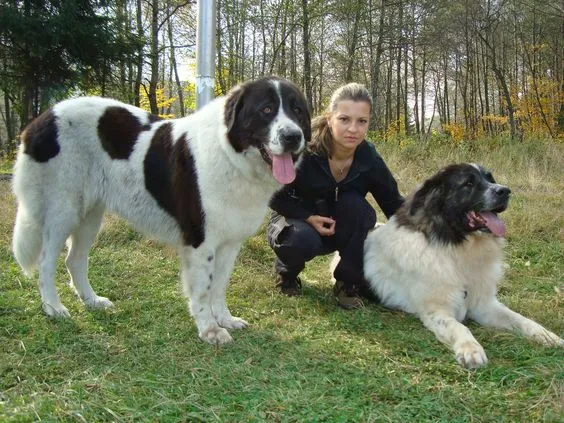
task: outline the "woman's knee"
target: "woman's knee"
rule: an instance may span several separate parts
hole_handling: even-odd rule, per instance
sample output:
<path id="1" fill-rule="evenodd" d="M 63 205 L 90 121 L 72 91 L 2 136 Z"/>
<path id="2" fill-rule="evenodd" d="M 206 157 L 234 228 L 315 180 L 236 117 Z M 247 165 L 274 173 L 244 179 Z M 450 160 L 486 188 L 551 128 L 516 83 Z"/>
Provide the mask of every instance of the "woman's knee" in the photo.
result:
<path id="1" fill-rule="evenodd" d="M 303 220 L 298 220 L 290 219 L 288 223 L 290 225 L 287 230 L 282 232 L 280 240 L 282 244 L 292 248 L 303 250 L 305 252 L 310 252 L 314 253 L 322 249 L 323 243 L 320 235 L 313 227 Z"/>
<path id="2" fill-rule="evenodd" d="M 374 209 L 363 196 L 355 192 L 345 192 L 339 198 L 339 200 L 336 204 L 335 216 L 338 226 L 341 222 L 341 228 L 346 228 L 347 232 L 367 231 L 376 224 L 376 213 Z"/>
<path id="3" fill-rule="evenodd" d="M 313 227 L 303 220 L 291 219 L 287 219 L 284 226 L 275 233 L 269 234 L 269 241 L 272 248 L 276 251 L 289 250 L 296 251 L 307 257 L 318 255 L 323 248 L 323 242 L 319 233 Z"/>

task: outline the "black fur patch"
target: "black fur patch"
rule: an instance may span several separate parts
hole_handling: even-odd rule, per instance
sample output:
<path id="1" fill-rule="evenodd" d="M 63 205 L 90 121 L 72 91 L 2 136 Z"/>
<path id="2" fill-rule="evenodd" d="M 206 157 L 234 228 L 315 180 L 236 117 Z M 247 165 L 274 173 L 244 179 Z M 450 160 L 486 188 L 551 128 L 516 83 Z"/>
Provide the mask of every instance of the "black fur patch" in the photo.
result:
<path id="1" fill-rule="evenodd" d="M 101 117 L 98 123 L 98 135 L 105 151 L 109 154 L 112 159 L 128 159 L 132 151 L 140 132 L 149 129 L 151 125 L 142 125 L 138 118 L 123 107 L 109 107 Z"/>
<path id="2" fill-rule="evenodd" d="M 187 146 L 185 136 L 172 145 L 172 123 L 164 123 L 158 128 L 153 137 L 144 161 L 145 186 L 161 207 L 177 220 L 181 230 L 184 243 L 197 248 L 204 240 L 204 219 L 194 160 Z"/>
<path id="3" fill-rule="evenodd" d="M 31 122 L 26 128 L 23 136 L 24 152 L 30 156 L 35 160 L 43 163 L 54 157 L 59 153 L 60 149 L 57 139 L 58 134 L 57 119 L 52 110 L 48 110 L 40 115 Z"/>
<path id="4" fill-rule="evenodd" d="M 285 101 L 283 106 L 286 115 L 298 122 L 303 132 L 307 144 L 311 139 L 311 117 L 308 105 L 306 100 L 301 93 L 293 84 L 289 84 L 286 80 L 280 83 L 280 88 L 282 97 Z"/>
<path id="5" fill-rule="evenodd" d="M 145 187 L 151 193 L 161 208 L 165 209 L 171 216 L 176 216 L 174 201 L 172 197 L 171 181 L 172 181 L 171 171 L 172 141 L 172 125 L 169 123 L 165 123 L 158 128 L 152 138 L 151 143 L 144 160 Z"/>
<path id="6" fill-rule="evenodd" d="M 204 218 L 194 159 L 187 145 L 187 140 L 185 135 L 176 142 L 173 151 L 174 169 L 172 181 L 173 193 L 177 203 L 177 216 L 183 235 L 185 243 L 196 248 L 203 242 L 205 237 L 204 230 Z"/>

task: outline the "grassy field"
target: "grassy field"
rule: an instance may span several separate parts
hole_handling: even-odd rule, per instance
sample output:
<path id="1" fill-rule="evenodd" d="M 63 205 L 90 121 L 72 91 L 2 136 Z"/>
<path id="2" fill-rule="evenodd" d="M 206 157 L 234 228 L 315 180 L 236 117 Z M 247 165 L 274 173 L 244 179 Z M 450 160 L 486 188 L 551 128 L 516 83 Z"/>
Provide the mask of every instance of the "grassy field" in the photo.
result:
<path id="1" fill-rule="evenodd" d="M 80 304 L 66 283 L 68 277 L 61 259 L 57 272 L 61 296 L 73 317 L 67 320 L 49 320 L 42 314 L 35 280 L 24 278 L 13 258 L 10 247 L 15 205 L 8 181 L 0 181 L 0 421 L 100 421 L 365 422 L 489 422 L 558 422 L 564 418 L 564 350 L 538 346 L 517 335 L 468 325 L 486 350 L 490 361 L 485 368 L 470 372 L 456 365 L 453 354 L 413 317 L 372 304 L 358 311 L 339 310 L 332 296 L 326 257 L 313 261 L 304 272 L 304 293 L 300 298 L 285 298 L 273 290 L 272 255 L 262 232 L 248 240 L 237 262 L 227 297 L 232 312 L 252 323 L 249 329 L 232 332 L 236 342 L 218 349 L 199 341 L 179 286 L 177 257 L 173 251 L 135 233 L 120 219 L 109 216 L 92 252 L 89 277 L 98 293 L 112 299 L 117 307 L 110 311 L 88 311 Z M 564 286 L 564 147 L 542 143 L 504 144 L 493 141 L 469 143 L 454 147 L 413 144 L 398 146 L 392 143 L 378 146 L 406 193 L 444 164 L 472 160 L 493 169 L 497 180 L 510 186 L 514 194 L 508 211 L 504 213 L 508 229 L 507 276 L 500 288 L 500 299 L 512 308 L 536 320 L 562 336 L 564 332 L 562 297 Z"/>

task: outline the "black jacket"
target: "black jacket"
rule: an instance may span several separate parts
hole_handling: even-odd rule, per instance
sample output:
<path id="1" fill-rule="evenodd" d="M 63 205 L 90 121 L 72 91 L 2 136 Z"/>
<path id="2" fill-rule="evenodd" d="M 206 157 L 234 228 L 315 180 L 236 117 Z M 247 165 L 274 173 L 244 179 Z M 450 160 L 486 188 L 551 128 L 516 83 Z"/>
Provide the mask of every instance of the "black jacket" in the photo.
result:
<path id="1" fill-rule="evenodd" d="M 306 153 L 298 170 L 295 181 L 278 191 L 271 199 L 270 206 L 274 211 L 288 218 L 305 219 L 314 214 L 327 214 L 320 210 L 318 199 L 324 200 L 330 215 L 336 201 L 343 192 L 357 191 L 364 198 L 369 191 L 388 218 L 395 213 L 404 200 L 398 190 L 396 181 L 383 160 L 371 143 L 364 141 L 357 148 L 349 172 L 345 179 L 337 183 L 331 173 L 327 157 L 321 156 L 310 152 Z"/>

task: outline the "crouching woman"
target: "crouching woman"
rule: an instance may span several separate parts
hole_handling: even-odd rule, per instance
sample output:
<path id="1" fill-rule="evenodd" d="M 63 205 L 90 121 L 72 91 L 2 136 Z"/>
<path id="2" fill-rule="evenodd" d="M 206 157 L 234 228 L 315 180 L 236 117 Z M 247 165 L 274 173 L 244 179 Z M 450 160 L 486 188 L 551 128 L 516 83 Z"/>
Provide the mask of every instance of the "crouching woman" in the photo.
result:
<path id="1" fill-rule="evenodd" d="M 312 139 L 294 182 L 280 190 L 272 199 L 270 205 L 273 210 L 268 226 L 267 233 L 269 243 L 276 255 L 275 268 L 277 275 L 277 285 L 284 294 L 292 296 L 301 294 L 301 281 L 299 275 L 307 262 L 315 257 L 337 251 L 342 258 L 334 271 L 335 280 L 334 293 L 340 306 L 347 309 L 354 309 L 362 306 L 362 296 L 369 294 L 363 274 L 363 246 L 367 233 L 376 224 L 376 213 L 365 197 L 369 191 L 385 215 L 390 218 L 403 202 L 395 180 L 387 166 L 372 144 L 365 140 L 372 110 L 372 100 L 366 88 L 362 84 L 351 83 L 338 88 L 332 96 L 327 112 L 313 120 Z"/>

